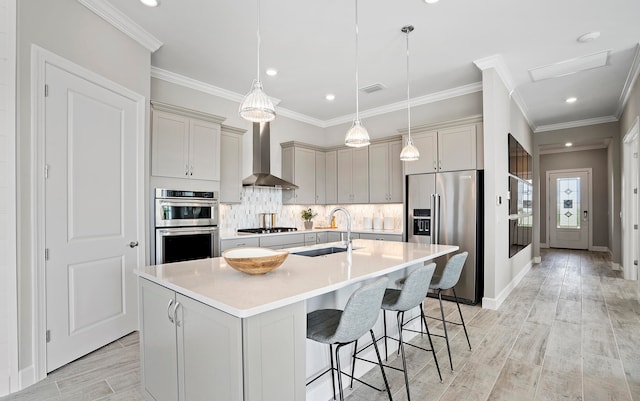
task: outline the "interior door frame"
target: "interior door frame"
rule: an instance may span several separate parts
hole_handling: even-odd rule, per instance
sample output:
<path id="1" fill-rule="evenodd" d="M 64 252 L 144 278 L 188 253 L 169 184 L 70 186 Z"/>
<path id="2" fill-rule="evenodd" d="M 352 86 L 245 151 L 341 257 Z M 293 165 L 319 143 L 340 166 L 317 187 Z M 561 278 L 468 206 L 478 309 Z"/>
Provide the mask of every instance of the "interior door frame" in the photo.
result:
<path id="1" fill-rule="evenodd" d="M 592 172 L 592 168 L 587 168 L 566 169 L 558 170 L 548 170 L 546 173 L 546 181 L 547 185 L 546 194 L 546 222 L 547 220 L 546 229 L 546 241 L 549 247 L 551 247 L 550 238 L 550 226 L 551 222 L 550 207 L 551 201 L 550 192 L 550 174 L 570 174 L 576 172 L 586 172 L 588 176 L 588 204 L 589 216 L 588 239 L 588 250 L 593 250 L 593 211 L 592 207 L 593 203 L 593 199 L 592 192 L 593 194 L 592 180 L 593 176 Z"/>
<path id="2" fill-rule="evenodd" d="M 636 161 L 640 152 L 640 117 L 636 117 L 631 127 L 623 137 L 622 152 L 623 163 L 622 182 L 622 197 L 621 228 L 623 242 L 622 243 L 622 262 L 623 274 L 625 279 L 638 279 L 638 268 L 633 265 L 634 254 L 630 254 L 630 250 L 635 246 L 635 251 L 640 253 L 640 234 L 636 231 L 635 235 L 624 235 L 630 234 L 634 231 L 632 227 L 629 227 L 629 218 L 635 213 L 637 218 L 640 217 L 640 202 L 638 202 L 638 210 L 634 210 L 633 198 L 625 195 L 629 193 L 634 186 L 638 188 L 640 179 L 637 171 L 630 176 L 629 171 L 633 171 L 633 167 L 634 152 Z M 636 244 L 632 243 L 635 239 Z M 636 253 L 635 257 L 640 256 Z"/>
<path id="3" fill-rule="evenodd" d="M 137 206 L 140 212 L 137 224 L 138 236 L 140 245 L 137 249 L 137 265 L 145 265 L 146 234 L 145 225 L 146 209 L 145 195 L 148 184 L 145 179 L 145 120 L 146 100 L 144 96 L 36 45 L 32 45 L 31 50 L 31 196 L 30 210 L 32 221 L 31 244 L 30 252 L 31 256 L 32 325 L 31 332 L 33 365 L 32 369 L 33 383 L 47 377 L 46 366 L 46 286 L 45 263 L 45 148 L 45 72 L 47 64 L 55 66 L 121 95 L 136 103 L 137 115 L 136 143 L 137 149 L 137 162 L 135 174 L 139 184 L 136 190 Z"/>

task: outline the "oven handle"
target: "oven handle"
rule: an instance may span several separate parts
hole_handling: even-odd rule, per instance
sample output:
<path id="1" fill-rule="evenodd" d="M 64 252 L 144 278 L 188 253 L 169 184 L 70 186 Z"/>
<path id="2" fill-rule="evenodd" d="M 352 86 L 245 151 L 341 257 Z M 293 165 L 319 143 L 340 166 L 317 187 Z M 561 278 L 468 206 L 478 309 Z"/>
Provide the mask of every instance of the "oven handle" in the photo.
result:
<path id="1" fill-rule="evenodd" d="M 187 201 L 181 200 L 157 200 L 158 205 L 162 206 L 179 207 L 214 207 L 218 206 L 218 200 L 191 200 Z"/>
<path id="2" fill-rule="evenodd" d="M 157 232 L 162 236 L 170 236 L 189 235 L 207 233 L 212 233 L 218 231 L 218 226 L 214 227 L 190 227 L 184 228 L 158 229 Z"/>

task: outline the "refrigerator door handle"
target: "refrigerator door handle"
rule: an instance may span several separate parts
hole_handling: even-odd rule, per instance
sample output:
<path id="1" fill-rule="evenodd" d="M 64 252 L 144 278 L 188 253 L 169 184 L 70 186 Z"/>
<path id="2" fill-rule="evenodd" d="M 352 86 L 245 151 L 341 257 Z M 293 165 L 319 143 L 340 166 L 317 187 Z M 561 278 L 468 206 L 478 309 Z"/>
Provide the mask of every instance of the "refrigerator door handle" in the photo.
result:
<path id="1" fill-rule="evenodd" d="M 440 242 L 439 236 L 440 228 L 440 195 L 435 192 L 432 196 L 433 214 L 432 219 L 433 225 L 431 234 L 432 244 L 439 244 Z"/>

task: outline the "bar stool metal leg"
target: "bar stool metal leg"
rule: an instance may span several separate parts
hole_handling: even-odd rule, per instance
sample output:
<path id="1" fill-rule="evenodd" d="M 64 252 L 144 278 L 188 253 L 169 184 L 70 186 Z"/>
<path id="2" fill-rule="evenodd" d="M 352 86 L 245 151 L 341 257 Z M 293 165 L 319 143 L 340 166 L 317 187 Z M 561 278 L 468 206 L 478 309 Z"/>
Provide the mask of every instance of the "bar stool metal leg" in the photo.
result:
<path id="1" fill-rule="evenodd" d="M 438 295 L 443 327 L 444 331 L 444 335 L 448 353 L 450 364 L 451 370 L 454 371 L 453 367 L 451 353 L 448 335 L 447 330 L 446 323 L 443 306 L 442 301 L 442 293 L 441 295 L 442 290 L 438 290 Z"/>
<path id="2" fill-rule="evenodd" d="M 409 383 L 407 369 L 405 354 L 404 343 L 402 333 L 402 324 L 404 316 L 404 312 L 399 311 L 397 314 L 397 321 L 399 341 L 399 349 L 401 353 L 402 363 L 404 376 L 407 395 L 407 400 L 409 401 L 411 400 L 410 396 Z"/>
<path id="3" fill-rule="evenodd" d="M 461 321 L 464 331 L 469 348 L 469 350 L 473 350 L 472 349 L 467 331 L 466 327 L 458 300 L 455 290 L 455 287 L 452 287 L 453 292 L 459 313 Z"/>
<path id="4" fill-rule="evenodd" d="M 431 335 L 429 331 L 425 316 L 422 307 L 420 308 L 421 316 L 421 325 L 424 324 L 425 329 L 426 327 L 426 332 L 428 336 L 430 347 L 435 363 L 439 377 L 441 384 L 443 381 L 440 370 L 438 360 L 436 356 L 435 349 L 432 340 Z"/>

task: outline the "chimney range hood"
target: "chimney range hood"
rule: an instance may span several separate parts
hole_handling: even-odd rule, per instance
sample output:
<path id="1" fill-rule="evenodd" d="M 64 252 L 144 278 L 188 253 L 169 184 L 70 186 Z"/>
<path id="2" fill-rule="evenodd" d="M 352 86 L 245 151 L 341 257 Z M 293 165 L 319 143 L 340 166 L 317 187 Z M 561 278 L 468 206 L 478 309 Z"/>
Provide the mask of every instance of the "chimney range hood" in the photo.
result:
<path id="1" fill-rule="evenodd" d="M 243 186 L 275 187 L 285 189 L 298 189 L 298 186 L 273 175 L 270 172 L 270 122 L 263 123 L 253 123 L 253 174 L 243 180 Z"/>

